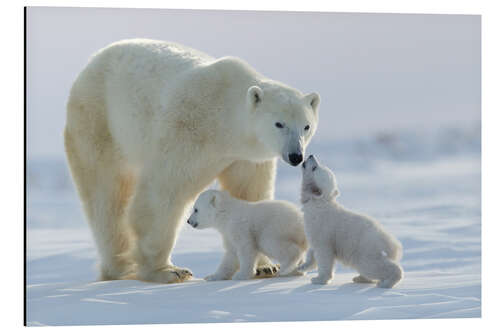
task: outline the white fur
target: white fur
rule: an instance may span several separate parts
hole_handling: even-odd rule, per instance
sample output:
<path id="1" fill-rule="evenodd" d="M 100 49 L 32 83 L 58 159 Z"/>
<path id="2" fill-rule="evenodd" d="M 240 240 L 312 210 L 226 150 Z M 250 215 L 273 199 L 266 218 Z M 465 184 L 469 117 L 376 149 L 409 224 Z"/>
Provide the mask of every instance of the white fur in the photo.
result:
<path id="1" fill-rule="evenodd" d="M 302 198 L 306 236 L 311 248 L 306 261 L 299 269 L 307 270 L 314 266 L 316 259 L 319 271 L 318 276 L 312 279 L 313 284 L 326 284 L 332 279 L 335 260 L 339 260 L 344 264 L 357 270 L 361 274 L 354 278 L 354 282 L 367 283 L 378 280 L 378 287 L 391 288 L 403 278 L 403 270 L 398 263 L 402 254 L 402 247 L 400 242 L 384 230 L 378 222 L 367 216 L 350 211 L 336 202 L 339 192 L 334 174 L 327 167 L 323 166 L 311 155 L 303 164 Z"/>
<path id="2" fill-rule="evenodd" d="M 276 157 L 282 156 L 289 163 L 289 153 L 303 153 L 316 128 L 319 98 L 317 94 L 304 95 L 296 90 L 262 76 L 241 60 L 233 57 L 214 58 L 179 44 L 147 40 L 125 40 L 111 45 L 96 53 L 74 83 L 67 106 L 67 122 L 65 132 L 65 144 L 68 161 L 101 258 L 101 279 L 137 278 L 157 282 L 176 282 L 190 278 L 191 272 L 172 265 L 170 256 L 185 209 L 203 189 L 215 179 L 235 197 L 251 201 L 273 198 Z M 285 124 L 281 130 L 275 127 L 276 121 Z M 269 260 L 263 257 L 261 264 L 270 264 Z"/>
<path id="3" fill-rule="evenodd" d="M 209 190 L 202 193 L 195 203 L 193 212 L 187 222 L 196 229 L 214 228 L 219 231 L 222 236 L 224 245 L 226 251 L 222 262 L 216 272 L 206 278 L 207 280 L 242 279 L 249 279 L 254 277 L 257 259 L 259 256 L 266 255 L 278 261 L 281 265 L 280 276 L 293 275 L 302 275 L 297 269 L 307 247 L 306 238 L 304 233 L 303 216 L 302 212 L 291 203 L 283 201 L 267 200 L 256 202 L 243 201 L 232 197 L 227 193 L 215 190 Z"/>

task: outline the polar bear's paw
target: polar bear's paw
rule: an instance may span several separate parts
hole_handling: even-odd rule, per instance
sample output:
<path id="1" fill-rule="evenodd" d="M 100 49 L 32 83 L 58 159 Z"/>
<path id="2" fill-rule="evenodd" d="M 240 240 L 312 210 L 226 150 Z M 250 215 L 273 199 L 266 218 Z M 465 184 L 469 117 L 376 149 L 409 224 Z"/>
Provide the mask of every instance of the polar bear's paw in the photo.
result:
<path id="1" fill-rule="evenodd" d="M 354 283 L 374 283 L 374 281 L 367 278 L 361 275 L 354 277 L 353 280 Z"/>
<path id="2" fill-rule="evenodd" d="M 329 283 L 331 279 L 332 278 L 328 278 L 320 277 L 319 276 L 311 279 L 312 284 L 325 285 Z"/>
<path id="3" fill-rule="evenodd" d="M 260 266 L 256 268 L 255 277 L 260 278 L 267 278 L 276 276 L 279 274 L 280 266 L 279 264 L 275 264 L 277 265 L 272 265 Z"/>
<path id="4" fill-rule="evenodd" d="M 138 275 L 139 279 L 150 282 L 165 283 L 179 283 L 188 280 L 192 277 L 192 273 L 189 269 L 173 266 L 169 266 L 165 268 L 160 270 L 144 273 L 139 273 Z"/>

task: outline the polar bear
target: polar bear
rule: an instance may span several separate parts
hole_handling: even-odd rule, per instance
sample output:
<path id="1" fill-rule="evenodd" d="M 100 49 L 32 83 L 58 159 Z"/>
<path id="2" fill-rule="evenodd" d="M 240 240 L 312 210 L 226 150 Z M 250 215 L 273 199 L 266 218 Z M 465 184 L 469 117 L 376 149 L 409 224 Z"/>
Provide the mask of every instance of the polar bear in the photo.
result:
<path id="1" fill-rule="evenodd" d="M 234 57 L 213 58 L 196 50 L 174 43 L 141 39 L 116 42 L 96 53 L 74 82 L 67 105 L 67 119 L 65 131 L 65 149 L 70 168 L 100 255 L 100 276 L 102 280 L 132 278 L 162 283 L 179 282 L 190 278 L 191 271 L 173 265 L 170 258 L 185 210 L 202 190 L 216 179 L 233 196 L 250 201 L 273 198 L 276 158 L 280 157 L 294 167 L 302 162 L 304 152 L 317 127 L 319 98 L 317 93 L 304 94 L 279 82 L 264 77 L 243 61 Z M 271 265 L 270 259 L 262 257 L 259 266 Z"/>
<path id="2" fill-rule="evenodd" d="M 312 279 L 313 284 L 327 284 L 331 279 L 336 258 L 344 264 L 357 270 L 361 274 L 352 280 L 358 283 L 372 283 L 374 279 L 378 281 L 377 287 L 391 288 L 403 278 L 403 270 L 398 263 L 402 255 L 402 245 L 398 240 L 384 230 L 378 222 L 371 218 L 348 210 L 335 201 L 339 194 L 334 174 L 326 167 L 321 165 L 312 154 L 302 165 L 303 174 L 301 200 L 303 207 L 306 236 L 311 248 L 308 253 L 306 261 L 299 270 L 307 270 L 314 266 L 317 259 L 318 271 L 318 276 Z"/>
<path id="3" fill-rule="evenodd" d="M 194 210 L 187 222 L 194 228 L 199 229 L 214 228 L 222 235 L 225 252 L 222 262 L 215 273 L 205 278 L 207 280 L 244 280 L 254 278 L 256 261 L 259 256 L 266 255 L 278 261 L 280 265 L 279 276 L 302 275 L 298 270 L 298 265 L 301 261 L 307 248 L 306 236 L 304 232 L 303 215 L 299 209 L 289 202 L 276 200 L 265 200 L 257 202 L 249 202 L 231 197 L 228 193 L 215 190 L 209 190 L 202 193 L 194 204 Z"/>

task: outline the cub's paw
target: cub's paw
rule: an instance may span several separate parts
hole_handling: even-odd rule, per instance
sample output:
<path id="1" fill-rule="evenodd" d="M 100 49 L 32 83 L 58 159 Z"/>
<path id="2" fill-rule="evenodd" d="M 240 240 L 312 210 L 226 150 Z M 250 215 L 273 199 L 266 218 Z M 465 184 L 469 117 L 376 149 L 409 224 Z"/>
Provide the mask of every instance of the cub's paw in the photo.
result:
<path id="1" fill-rule="evenodd" d="M 311 279 L 312 284 L 323 285 L 325 285 L 329 283 L 331 279 L 329 279 L 321 277 L 316 277 Z"/>
<path id="2" fill-rule="evenodd" d="M 375 282 L 361 275 L 354 277 L 353 280 L 354 283 L 373 283 Z"/>
<path id="3" fill-rule="evenodd" d="M 298 270 L 305 273 L 315 269 L 317 265 L 309 263 L 305 262 L 307 263 L 302 264 L 298 266 Z"/>
<path id="4" fill-rule="evenodd" d="M 377 283 L 377 287 L 382 288 L 387 288 L 389 289 L 393 287 L 398 281 L 398 280 L 384 279 L 386 280 L 381 280 Z"/>
<path id="5" fill-rule="evenodd" d="M 257 267 L 255 274 L 255 277 L 260 278 L 267 278 L 277 276 L 279 273 L 280 267 L 279 263 L 275 265 L 263 266 Z"/>
<path id="6" fill-rule="evenodd" d="M 283 277 L 301 276 L 303 276 L 305 273 L 301 271 L 300 272 L 297 268 L 288 273 L 284 272 L 278 272 L 278 276 Z"/>
<path id="7" fill-rule="evenodd" d="M 305 264 L 305 263 L 303 264 L 302 264 L 298 266 L 298 270 L 305 273 L 306 272 L 310 269 L 309 268 L 308 266 L 310 266 Z"/>
<path id="8" fill-rule="evenodd" d="M 203 279 L 207 281 L 213 281 L 226 280 L 228 279 L 222 276 L 220 276 L 216 274 L 212 274 L 207 276 Z"/>
<path id="9" fill-rule="evenodd" d="M 237 272 L 232 278 L 232 280 L 248 280 L 253 278 L 254 277 L 250 274 L 243 273 Z"/>

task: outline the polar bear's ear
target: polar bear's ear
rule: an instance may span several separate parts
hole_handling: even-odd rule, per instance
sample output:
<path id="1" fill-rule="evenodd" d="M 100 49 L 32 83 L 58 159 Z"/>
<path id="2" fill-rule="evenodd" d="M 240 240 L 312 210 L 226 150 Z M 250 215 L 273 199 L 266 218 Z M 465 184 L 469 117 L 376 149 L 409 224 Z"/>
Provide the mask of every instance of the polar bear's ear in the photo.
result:
<path id="1" fill-rule="evenodd" d="M 340 191 L 337 189 L 335 189 L 332 194 L 332 197 L 335 199 L 339 197 L 340 195 Z"/>
<path id="2" fill-rule="evenodd" d="M 307 95 L 306 94 L 305 100 L 306 98 L 307 103 L 312 107 L 313 111 L 317 112 L 320 101 L 320 97 L 319 94 L 315 93 L 311 93 Z"/>
<path id="3" fill-rule="evenodd" d="M 255 108 L 262 102 L 263 92 L 261 88 L 257 86 L 252 86 L 248 89 L 247 94 L 247 103 L 250 107 Z"/>

